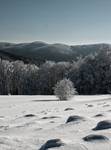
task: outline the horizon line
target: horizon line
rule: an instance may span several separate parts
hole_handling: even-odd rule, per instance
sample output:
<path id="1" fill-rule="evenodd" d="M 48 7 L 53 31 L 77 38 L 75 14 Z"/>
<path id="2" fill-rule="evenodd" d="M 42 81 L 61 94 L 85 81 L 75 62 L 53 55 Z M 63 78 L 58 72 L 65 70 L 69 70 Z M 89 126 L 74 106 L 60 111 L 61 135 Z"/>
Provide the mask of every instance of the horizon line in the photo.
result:
<path id="1" fill-rule="evenodd" d="M 91 42 L 83 43 L 83 42 L 79 44 L 80 43 L 75 44 L 71 43 L 73 44 L 69 44 L 67 41 L 67 43 L 63 42 L 48 42 L 40 40 L 37 40 L 31 41 L 32 40 L 28 41 L 24 42 L 26 41 L 17 41 L 13 42 L 9 41 L 3 41 L 5 40 L 1 41 L 0 42 L 0 43 L 4 43 L 17 44 L 23 44 L 34 43 L 39 42 L 49 44 L 60 44 L 72 46 L 75 45 L 73 46 L 78 46 L 82 45 L 80 46 L 85 45 L 97 45 L 102 44 L 111 45 L 111 42 Z"/>

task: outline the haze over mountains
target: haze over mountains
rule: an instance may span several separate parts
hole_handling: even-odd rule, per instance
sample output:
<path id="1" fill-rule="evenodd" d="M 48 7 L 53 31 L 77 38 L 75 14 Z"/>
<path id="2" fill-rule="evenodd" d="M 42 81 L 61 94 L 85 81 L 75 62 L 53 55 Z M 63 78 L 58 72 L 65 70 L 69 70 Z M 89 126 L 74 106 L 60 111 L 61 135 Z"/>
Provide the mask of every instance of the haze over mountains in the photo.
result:
<path id="1" fill-rule="evenodd" d="M 102 50 L 111 50 L 111 45 L 109 44 L 99 44 L 83 45 L 79 45 L 75 46 L 71 45 L 71 46 L 63 44 L 55 43 L 57 44 L 48 44 L 43 42 L 37 41 L 38 42 L 27 43 L 13 44 L 15 43 L 0 42 L 0 57 L 4 59 L 13 60 L 22 60 L 25 62 L 35 63 L 39 64 L 45 62 L 46 60 L 57 61 L 55 62 L 62 61 L 69 61 L 76 60 L 80 57 L 84 57 L 90 54 L 94 54 L 99 52 Z"/>

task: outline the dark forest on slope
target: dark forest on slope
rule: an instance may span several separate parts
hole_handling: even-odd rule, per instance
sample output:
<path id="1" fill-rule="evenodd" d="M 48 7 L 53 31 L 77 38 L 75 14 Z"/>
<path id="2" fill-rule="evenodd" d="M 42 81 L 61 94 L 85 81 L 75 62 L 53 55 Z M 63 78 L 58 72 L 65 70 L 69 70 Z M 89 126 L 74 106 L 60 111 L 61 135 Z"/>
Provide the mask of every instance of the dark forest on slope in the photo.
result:
<path id="1" fill-rule="evenodd" d="M 50 95 L 54 94 L 53 89 L 57 82 L 65 78 L 69 79 L 73 82 L 78 94 L 106 94 L 111 93 L 111 54 L 110 45 L 106 44 L 89 45 L 77 46 L 69 46 L 61 44 L 48 44 L 41 42 L 34 42 L 32 43 L 13 44 L 7 43 L 0 43 L 0 94 L 3 95 L 11 94 L 14 95 Z"/>
<path id="2" fill-rule="evenodd" d="M 77 61 L 80 57 L 83 58 L 88 55 L 92 54 L 93 55 L 100 52 L 102 50 L 111 50 L 111 45 L 107 44 L 101 44 L 87 45 L 83 45 L 71 46 L 63 44 L 48 44 L 43 42 L 39 42 L 39 41 L 37 42 L 27 43 L 23 43 L 17 44 L 1 42 L 0 45 L 0 57 L 4 58 L 2 59 L 13 60 L 21 60 L 25 62 L 26 63 L 33 63 L 39 65 L 47 61 L 53 61 L 57 62 L 62 61 L 67 61 L 71 62 L 73 61 Z"/>

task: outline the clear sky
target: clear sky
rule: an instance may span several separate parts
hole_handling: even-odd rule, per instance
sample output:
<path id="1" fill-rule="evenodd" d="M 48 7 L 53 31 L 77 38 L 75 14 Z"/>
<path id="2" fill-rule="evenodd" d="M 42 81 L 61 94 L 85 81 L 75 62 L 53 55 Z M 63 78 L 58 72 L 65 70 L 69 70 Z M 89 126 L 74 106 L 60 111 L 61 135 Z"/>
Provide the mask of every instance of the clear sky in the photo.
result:
<path id="1" fill-rule="evenodd" d="M 111 0 L 0 0 L 0 41 L 17 42 L 23 42 L 42 41 L 50 43 L 58 43 L 75 44 L 98 43 L 111 43 Z"/>

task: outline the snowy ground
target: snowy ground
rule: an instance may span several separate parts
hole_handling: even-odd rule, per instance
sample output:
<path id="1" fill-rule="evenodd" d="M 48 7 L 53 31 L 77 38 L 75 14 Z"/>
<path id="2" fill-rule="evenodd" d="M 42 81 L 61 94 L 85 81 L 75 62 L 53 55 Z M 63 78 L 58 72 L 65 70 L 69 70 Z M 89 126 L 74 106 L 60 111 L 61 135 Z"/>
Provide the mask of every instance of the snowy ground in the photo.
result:
<path id="1" fill-rule="evenodd" d="M 37 150 L 48 140 L 56 138 L 60 138 L 65 144 L 65 145 L 59 148 L 51 149 L 58 150 L 111 150 L 111 129 L 102 130 L 98 131 L 91 130 L 96 126 L 99 121 L 106 120 L 111 120 L 111 95 L 102 95 L 100 96 L 77 96 L 69 101 L 58 101 L 56 97 L 52 96 L 0 96 L 0 150 Z M 98 134 L 106 136 L 110 140 L 102 142 L 100 141 L 95 142 L 91 141 L 92 142 L 85 142 L 82 138 L 90 134 Z M 81 121 L 79 122 L 66 124 L 66 121 L 70 115 L 78 115 L 84 117 L 85 121 Z M 69 110 L 65 111 L 66 108 L 73 108 L 73 110 Z M 102 114 L 103 116 L 94 117 L 98 114 Z M 30 114 L 35 116 L 24 116 Z"/>

